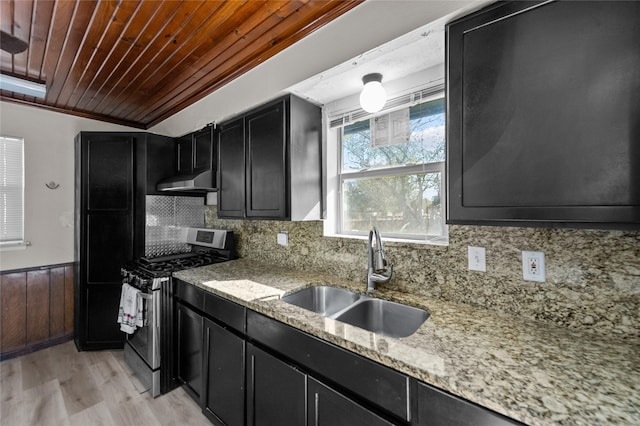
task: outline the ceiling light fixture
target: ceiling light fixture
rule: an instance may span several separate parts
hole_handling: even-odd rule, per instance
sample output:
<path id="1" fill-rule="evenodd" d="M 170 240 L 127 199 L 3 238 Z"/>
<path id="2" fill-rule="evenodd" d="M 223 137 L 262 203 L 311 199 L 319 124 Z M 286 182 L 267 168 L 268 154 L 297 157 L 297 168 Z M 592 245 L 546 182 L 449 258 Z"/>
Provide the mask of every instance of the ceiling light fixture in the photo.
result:
<path id="1" fill-rule="evenodd" d="M 362 79 L 364 86 L 360 95 L 360 105 L 366 112 L 373 113 L 380 111 L 384 106 L 387 99 L 387 95 L 385 90 L 381 83 L 383 74 L 375 73 L 365 75 Z"/>
<path id="2" fill-rule="evenodd" d="M 44 84 L 18 78 L 8 75 L 0 74 L 0 89 L 35 97 L 44 98 L 46 94 L 46 85 Z"/>

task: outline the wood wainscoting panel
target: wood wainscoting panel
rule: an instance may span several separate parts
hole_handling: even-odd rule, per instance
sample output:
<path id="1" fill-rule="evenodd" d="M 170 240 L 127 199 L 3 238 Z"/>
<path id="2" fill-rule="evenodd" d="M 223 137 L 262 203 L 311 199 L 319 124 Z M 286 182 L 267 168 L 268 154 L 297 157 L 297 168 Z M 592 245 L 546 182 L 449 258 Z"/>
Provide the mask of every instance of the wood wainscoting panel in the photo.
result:
<path id="1" fill-rule="evenodd" d="M 50 273 L 49 269 L 31 271 L 27 272 L 27 345 L 32 345 L 44 342 L 49 339 L 49 305 L 50 299 L 49 295 Z"/>
<path id="2" fill-rule="evenodd" d="M 6 359 L 52 345 L 72 338 L 74 331 L 73 317 L 74 291 L 74 268 L 72 264 L 66 264 L 1 272 L 0 280 L 0 359 Z"/>
<path id="3" fill-rule="evenodd" d="M 26 347 L 26 299 L 27 295 L 26 288 L 26 273 L 9 273 L 0 276 L 0 308 L 1 314 L 0 318 L 1 324 L 0 349 L 1 353 L 22 349 Z"/>
<path id="4" fill-rule="evenodd" d="M 64 334 L 68 336 L 73 336 L 74 332 L 74 265 L 68 265 L 64 267 L 65 274 L 64 293 Z"/>
<path id="5" fill-rule="evenodd" d="M 65 267 L 59 267 L 50 269 L 50 313 L 49 330 L 50 338 L 55 338 L 63 336 L 65 332 Z"/>

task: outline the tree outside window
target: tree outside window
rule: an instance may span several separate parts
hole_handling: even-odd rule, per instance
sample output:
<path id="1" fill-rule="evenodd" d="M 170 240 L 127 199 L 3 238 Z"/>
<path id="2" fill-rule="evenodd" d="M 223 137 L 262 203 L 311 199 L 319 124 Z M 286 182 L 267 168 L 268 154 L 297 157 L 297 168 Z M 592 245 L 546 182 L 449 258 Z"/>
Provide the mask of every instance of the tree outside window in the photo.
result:
<path id="1" fill-rule="evenodd" d="M 445 130 L 444 100 L 440 98 L 404 110 L 345 126 L 342 133 L 341 166 L 340 180 L 341 184 L 341 233 L 366 235 L 371 226 L 375 225 L 386 235 L 404 238 L 423 239 L 436 238 L 445 236 L 443 193 L 443 181 L 445 150 Z"/>

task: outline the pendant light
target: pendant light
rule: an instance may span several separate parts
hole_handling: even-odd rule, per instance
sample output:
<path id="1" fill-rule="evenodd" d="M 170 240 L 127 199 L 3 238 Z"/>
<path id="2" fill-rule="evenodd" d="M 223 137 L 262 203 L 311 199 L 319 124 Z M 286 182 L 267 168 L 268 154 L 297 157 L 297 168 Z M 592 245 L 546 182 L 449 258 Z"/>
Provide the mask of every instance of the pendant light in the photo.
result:
<path id="1" fill-rule="evenodd" d="M 387 99 L 387 95 L 385 90 L 381 83 L 383 74 L 375 73 L 365 75 L 362 79 L 364 86 L 360 95 L 360 104 L 363 110 L 370 113 L 374 113 L 380 111 L 384 106 Z"/>

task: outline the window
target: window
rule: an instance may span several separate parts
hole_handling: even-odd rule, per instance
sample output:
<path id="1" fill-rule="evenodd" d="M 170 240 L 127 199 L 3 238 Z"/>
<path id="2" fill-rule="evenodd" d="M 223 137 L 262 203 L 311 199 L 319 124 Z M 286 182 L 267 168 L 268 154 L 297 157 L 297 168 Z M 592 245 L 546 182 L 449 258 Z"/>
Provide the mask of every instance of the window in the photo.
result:
<path id="1" fill-rule="evenodd" d="M 0 247 L 20 246 L 24 244 L 24 150 L 22 138 L 16 138 L 0 136 Z"/>
<path id="2" fill-rule="evenodd" d="M 338 172 L 339 197 L 338 204 L 338 234 L 367 235 L 370 228 L 375 225 L 387 237 L 438 242 L 446 242 L 447 232 L 444 219 L 445 115 L 444 98 L 440 95 L 436 99 L 342 127 L 340 142 L 340 154 Z"/>

